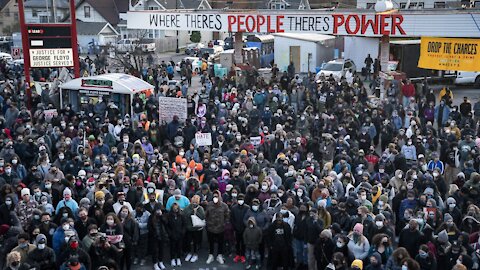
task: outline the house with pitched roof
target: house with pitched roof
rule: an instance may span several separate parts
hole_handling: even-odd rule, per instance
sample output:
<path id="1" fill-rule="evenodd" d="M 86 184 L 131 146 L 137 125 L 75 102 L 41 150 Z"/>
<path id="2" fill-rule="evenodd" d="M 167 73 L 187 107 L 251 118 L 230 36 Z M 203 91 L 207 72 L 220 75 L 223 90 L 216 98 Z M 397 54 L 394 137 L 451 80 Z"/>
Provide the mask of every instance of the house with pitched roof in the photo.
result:
<path id="1" fill-rule="evenodd" d="M 0 23 L 0 35 L 9 35 L 16 31 L 20 31 L 19 24 L 19 17 L 17 1 L 13 0 L 0 0 L 0 12 L 1 16 Z"/>

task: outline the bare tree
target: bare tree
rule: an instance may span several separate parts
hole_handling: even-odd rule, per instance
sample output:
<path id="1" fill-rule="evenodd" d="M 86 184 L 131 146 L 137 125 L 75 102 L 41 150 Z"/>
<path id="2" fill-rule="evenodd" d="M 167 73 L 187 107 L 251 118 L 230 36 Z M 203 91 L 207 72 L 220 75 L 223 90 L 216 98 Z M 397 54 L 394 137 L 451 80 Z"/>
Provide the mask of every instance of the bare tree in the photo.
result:
<path id="1" fill-rule="evenodd" d="M 121 47 L 114 45 L 112 48 L 115 53 L 114 59 L 113 59 L 116 65 L 120 66 L 130 71 L 133 75 L 139 76 L 148 56 L 148 55 L 152 53 L 148 49 L 148 44 L 155 43 L 148 40 L 148 30 L 142 30 L 135 33 L 135 37 L 130 39 L 132 43 L 127 46 Z"/>

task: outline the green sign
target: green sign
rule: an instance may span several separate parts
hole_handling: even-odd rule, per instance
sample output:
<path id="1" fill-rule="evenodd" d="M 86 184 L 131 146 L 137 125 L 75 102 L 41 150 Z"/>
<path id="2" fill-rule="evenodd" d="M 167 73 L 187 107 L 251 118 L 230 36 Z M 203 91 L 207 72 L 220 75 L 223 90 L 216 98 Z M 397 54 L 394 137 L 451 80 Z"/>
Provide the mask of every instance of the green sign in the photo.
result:
<path id="1" fill-rule="evenodd" d="M 113 82 L 109 80 L 88 79 L 87 79 L 82 79 L 82 87 L 93 87 L 108 88 L 112 88 L 113 84 Z"/>

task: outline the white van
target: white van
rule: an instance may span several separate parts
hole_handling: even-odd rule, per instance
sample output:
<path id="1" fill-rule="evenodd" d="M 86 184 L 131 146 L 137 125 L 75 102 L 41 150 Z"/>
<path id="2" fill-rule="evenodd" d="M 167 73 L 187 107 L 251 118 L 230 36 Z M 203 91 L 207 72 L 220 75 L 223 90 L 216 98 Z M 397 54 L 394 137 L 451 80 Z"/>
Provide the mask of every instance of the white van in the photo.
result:
<path id="1" fill-rule="evenodd" d="M 458 71 L 454 82 L 459 85 L 464 84 L 474 84 L 475 86 L 476 87 L 480 87 L 480 72 L 460 71 Z"/>
<path id="2" fill-rule="evenodd" d="M 10 54 L 6 53 L 0 52 L 0 59 L 3 59 L 7 61 L 7 62 L 11 62 L 13 61 L 13 57 Z"/>

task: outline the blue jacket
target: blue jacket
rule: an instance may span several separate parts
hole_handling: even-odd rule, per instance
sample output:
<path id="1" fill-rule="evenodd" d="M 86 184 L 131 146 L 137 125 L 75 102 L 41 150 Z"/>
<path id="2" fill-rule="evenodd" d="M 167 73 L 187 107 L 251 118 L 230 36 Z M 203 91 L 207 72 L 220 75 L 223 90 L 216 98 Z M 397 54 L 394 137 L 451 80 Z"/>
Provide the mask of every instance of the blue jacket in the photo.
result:
<path id="1" fill-rule="evenodd" d="M 65 199 L 61 200 L 57 205 L 56 212 L 56 214 L 58 214 L 60 209 L 64 207 L 66 207 L 70 208 L 73 214 L 76 214 L 78 210 L 78 204 L 73 198 L 65 202 Z"/>
<path id="2" fill-rule="evenodd" d="M 445 124 L 449 117 L 450 113 L 450 108 L 446 105 L 443 106 L 442 121 L 441 125 L 445 125 Z M 440 105 L 437 105 L 435 108 L 435 122 L 438 118 L 438 117 Z"/>
<path id="3" fill-rule="evenodd" d="M 442 161 L 440 160 L 437 161 L 431 160 L 427 165 L 428 170 L 432 171 L 436 168 L 439 168 L 440 170 L 440 174 L 443 174 L 444 172 L 444 165 Z"/>
<path id="4" fill-rule="evenodd" d="M 53 249 L 58 259 L 62 251 L 61 249 L 63 245 L 65 242 L 65 232 L 62 227 L 63 226 L 59 226 L 56 230 L 53 235 L 53 239 L 52 246 L 53 244 Z M 73 227 L 71 227 L 70 230 L 72 230 L 77 234 Z"/>
<path id="5" fill-rule="evenodd" d="M 407 209 L 415 209 L 417 206 L 417 201 L 416 199 L 412 200 L 407 199 L 403 199 L 401 202 L 399 212 L 399 218 L 402 219 L 404 214 L 404 211 Z"/>
<path id="6" fill-rule="evenodd" d="M 176 200 L 174 196 L 169 197 L 166 204 L 166 210 L 169 211 L 170 211 L 173 204 L 176 203 L 177 203 L 182 210 L 187 207 L 190 203 L 187 197 L 186 197 L 182 195 L 179 200 Z"/>

